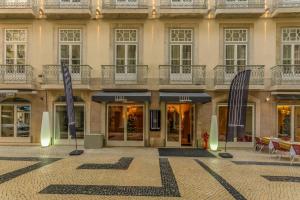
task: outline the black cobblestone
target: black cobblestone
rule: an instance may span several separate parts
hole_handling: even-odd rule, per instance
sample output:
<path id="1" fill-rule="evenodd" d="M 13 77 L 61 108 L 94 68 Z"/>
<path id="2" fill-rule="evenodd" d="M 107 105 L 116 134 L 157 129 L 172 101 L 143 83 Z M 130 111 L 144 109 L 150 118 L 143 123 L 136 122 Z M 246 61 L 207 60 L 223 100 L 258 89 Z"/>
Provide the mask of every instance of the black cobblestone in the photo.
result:
<path id="1" fill-rule="evenodd" d="M 270 181 L 275 182 L 289 182 L 300 183 L 300 177 L 288 176 L 261 176 L 264 178 Z"/>
<path id="2" fill-rule="evenodd" d="M 149 196 L 172 197 L 181 197 L 176 180 L 171 167 L 167 158 L 160 158 L 159 161 L 160 169 L 161 173 L 162 187 L 150 186 L 125 186 L 103 185 L 51 185 L 39 192 L 42 194 L 70 194 L 99 195 L 103 195 L 126 196 Z"/>
<path id="3" fill-rule="evenodd" d="M 249 161 L 231 161 L 235 164 L 240 165 L 254 165 L 269 166 L 283 166 L 287 167 L 285 166 L 294 167 L 300 167 L 300 164 L 298 163 L 294 163 L 292 166 L 290 163 L 274 162 L 265 162 Z"/>
<path id="4" fill-rule="evenodd" d="M 215 157 L 215 156 L 206 150 L 202 149 L 194 148 L 160 148 L 158 149 L 159 153 L 159 156 L 166 157 L 170 156 L 181 157 Z"/>
<path id="5" fill-rule="evenodd" d="M 90 163 L 84 164 L 78 167 L 77 169 L 110 169 L 123 170 L 127 170 L 132 162 L 133 160 L 133 158 L 131 157 L 122 157 L 117 163 L 111 164 L 98 164 Z"/>
<path id="6" fill-rule="evenodd" d="M 246 198 L 239 192 L 230 184 L 222 177 L 218 174 L 215 172 L 205 164 L 201 161 L 197 159 L 194 160 L 211 175 L 233 196 L 234 199 L 239 200 L 246 200 Z"/>
<path id="7" fill-rule="evenodd" d="M 16 170 L 7 173 L 2 175 L 0 175 L 0 184 L 1 184 L 17 177 L 25 174 L 34 170 L 38 169 L 42 167 L 50 164 L 56 161 L 60 160 L 60 158 L 47 158 L 29 157 L 0 157 L 0 160 L 13 161 L 38 161 L 38 163 Z"/>

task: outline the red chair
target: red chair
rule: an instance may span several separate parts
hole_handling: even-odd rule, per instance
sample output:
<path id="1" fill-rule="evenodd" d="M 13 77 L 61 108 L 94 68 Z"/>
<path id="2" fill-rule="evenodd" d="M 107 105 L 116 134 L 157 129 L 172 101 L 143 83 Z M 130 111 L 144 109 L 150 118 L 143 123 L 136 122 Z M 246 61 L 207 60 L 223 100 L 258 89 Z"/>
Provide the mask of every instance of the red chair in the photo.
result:
<path id="1" fill-rule="evenodd" d="M 255 138 L 255 151 L 261 151 L 263 149 L 264 145 L 261 139 L 262 138 L 256 137 Z"/>

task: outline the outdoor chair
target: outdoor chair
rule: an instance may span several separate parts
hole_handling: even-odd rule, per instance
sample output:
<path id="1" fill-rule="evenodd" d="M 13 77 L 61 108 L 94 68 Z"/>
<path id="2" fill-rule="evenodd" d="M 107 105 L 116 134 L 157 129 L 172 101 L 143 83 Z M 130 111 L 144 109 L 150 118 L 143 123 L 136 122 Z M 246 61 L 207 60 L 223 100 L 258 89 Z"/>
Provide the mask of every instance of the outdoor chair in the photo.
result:
<path id="1" fill-rule="evenodd" d="M 297 156 L 300 156 L 300 145 L 298 144 L 292 144 L 292 147 L 294 151 L 294 154 L 291 153 L 290 157 L 291 155 L 291 163 L 290 164 L 292 165 L 294 161 Z"/>
<path id="2" fill-rule="evenodd" d="M 255 147 L 255 151 L 260 151 L 258 152 L 262 151 L 263 147 L 264 149 L 264 145 L 261 138 L 257 137 L 255 137 L 255 144 L 254 149 Z"/>
<path id="3" fill-rule="evenodd" d="M 278 159 L 281 159 L 282 155 L 287 152 L 289 152 L 287 149 L 282 147 L 281 144 L 277 141 L 272 141 L 273 147 L 272 151 L 271 149 L 271 154 L 276 154 L 278 157 Z"/>

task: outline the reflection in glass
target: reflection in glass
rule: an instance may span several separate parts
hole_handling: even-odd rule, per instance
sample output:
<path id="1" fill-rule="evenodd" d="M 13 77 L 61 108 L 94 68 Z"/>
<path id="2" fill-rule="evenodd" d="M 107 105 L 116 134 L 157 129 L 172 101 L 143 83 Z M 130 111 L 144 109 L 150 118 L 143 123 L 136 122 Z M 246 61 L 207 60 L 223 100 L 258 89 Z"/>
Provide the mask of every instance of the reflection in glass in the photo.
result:
<path id="1" fill-rule="evenodd" d="M 178 105 L 168 105 L 167 108 L 167 141 L 172 142 L 179 142 L 179 122 L 180 124 L 179 116 L 180 118 L 179 112 L 180 106 Z"/>
<path id="2" fill-rule="evenodd" d="M 140 141 L 144 140 L 143 139 L 143 107 L 141 106 L 127 106 L 127 140 Z"/>
<path id="3" fill-rule="evenodd" d="M 278 137 L 283 139 L 286 140 L 290 140 L 291 134 L 291 113 L 292 109 L 291 106 L 277 106 L 278 120 Z"/>
<path id="4" fill-rule="evenodd" d="M 14 137 L 14 106 L 12 105 L 2 105 L 1 108 L 1 137 Z"/>
<path id="5" fill-rule="evenodd" d="M 243 137 L 237 137 L 235 134 L 234 138 L 237 138 L 237 142 L 252 142 L 253 129 L 253 107 L 249 106 L 247 107 L 246 116 L 246 122 L 245 133 Z M 219 106 L 218 117 L 219 141 L 224 141 L 226 140 L 227 122 L 227 117 L 228 107 L 226 106 Z M 237 134 L 240 130 L 241 132 L 240 128 L 237 128 Z M 232 140 L 228 142 L 235 142 Z"/>
<path id="6" fill-rule="evenodd" d="M 30 114 L 31 110 L 30 106 L 26 105 L 23 106 L 19 105 L 17 107 L 17 137 L 29 137 L 30 131 Z"/>
<path id="7" fill-rule="evenodd" d="M 295 134 L 294 139 L 296 142 L 300 142 L 300 106 L 295 106 L 295 114 L 294 112 L 295 122 L 294 132 Z"/>
<path id="8" fill-rule="evenodd" d="M 55 118 L 56 122 L 55 133 L 55 138 L 58 139 L 67 139 L 72 138 L 73 140 L 72 136 L 69 136 L 68 125 L 67 107 L 64 105 L 57 105 L 56 108 L 56 114 Z M 85 125 L 84 112 L 84 106 L 80 106 L 76 105 L 74 107 L 75 116 L 75 120 L 76 132 L 77 139 L 83 139 L 84 137 L 84 132 L 85 128 L 84 123 Z"/>
<path id="9" fill-rule="evenodd" d="M 108 139 L 111 140 L 124 140 L 124 119 L 123 106 L 109 106 L 108 109 Z"/>
<path id="10" fill-rule="evenodd" d="M 63 105 L 59 106 L 56 106 L 56 115 L 55 119 L 56 121 L 55 134 L 55 138 L 58 139 L 68 139 L 68 124 L 67 111 L 67 107 Z"/>

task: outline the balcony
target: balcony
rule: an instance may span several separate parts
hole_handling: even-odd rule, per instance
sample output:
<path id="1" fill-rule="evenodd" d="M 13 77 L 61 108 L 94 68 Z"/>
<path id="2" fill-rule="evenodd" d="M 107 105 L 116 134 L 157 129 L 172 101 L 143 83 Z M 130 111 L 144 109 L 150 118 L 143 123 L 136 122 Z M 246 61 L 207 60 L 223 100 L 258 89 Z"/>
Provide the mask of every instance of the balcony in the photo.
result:
<path id="1" fill-rule="evenodd" d="M 300 0 L 277 0 L 274 5 L 274 10 L 272 14 L 273 17 L 299 17 L 300 15 Z"/>
<path id="2" fill-rule="evenodd" d="M 219 65 L 214 68 L 215 85 L 215 89 L 229 89 L 230 87 L 231 82 L 236 75 L 241 71 L 246 70 L 251 70 L 251 73 L 249 87 L 251 89 L 264 89 L 264 66 L 262 65 L 255 65 L 239 66 Z"/>
<path id="3" fill-rule="evenodd" d="M 299 89 L 300 85 L 300 65 L 280 65 L 273 67 L 271 70 L 272 78 L 272 82 L 271 82 L 273 91 L 274 90 L 281 90 L 279 89 L 288 90 Z"/>
<path id="4" fill-rule="evenodd" d="M 216 9 L 215 14 L 217 18 L 228 18 L 235 17 L 252 18 L 259 17 L 264 14 L 265 10 L 265 0 L 237 0 L 230 1 L 228 0 L 217 0 L 216 3 Z"/>
<path id="5" fill-rule="evenodd" d="M 136 65 L 128 66 L 122 65 L 118 66 L 114 65 L 102 65 L 101 78 L 103 87 L 108 88 L 116 88 L 120 89 L 125 88 L 129 86 L 130 88 L 134 85 L 137 87 L 141 87 L 141 88 L 145 87 L 148 81 L 148 66 L 146 65 Z"/>
<path id="6" fill-rule="evenodd" d="M 165 0 L 161 0 L 160 3 L 160 17 L 172 18 L 175 17 L 183 17 L 187 18 L 191 17 L 202 17 L 208 13 L 208 11 L 207 0 L 198 0 L 184 1 Z"/>
<path id="7" fill-rule="evenodd" d="M 35 18 L 35 14 L 36 6 L 33 2 L 32 0 L 24 0 L 20 1 L 14 0 L 0 0 L 0 18 L 23 18 L 21 19 L 28 18 Z"/>
<path id="8" fill-rule="evenodd" d="M 34 88 L 33 75 L 33 70 L 32 66 L 28 65 L 0 65 L 0 88 L 5 89 L 32 89 Z"/>
<path id="9" fill-rule="evenodd" d="M 159 68 L 159 78 L 161 90 L 162 89 L 168 88 L 173 85 L 175 88 L 179 89 L 183 89 L 188 87 L 189 88 L 194 85 L 197 88 L 204 89 L 205 87 L 206 67 L 203 65 L 180 66 L 165 65 L 160 65 Z"/>
<path id="10" fill-rule="evenodd" d="M 89 89 L 90 87 L 91 72 L 92 68 L 88 65 L 70 65 L 69 67 L 69 71 L 71 75 L 73 88 L 78 89 Z M 43 68 L 43 86 L 41 86 L 45 89 L 62 89 L 63 87 L 63 79 L 61 71 L 61 65 L 44 65 Z"/>
<path id="11" fill-rule="evenodd" d="M 60 19 L 78 19 L 89 18 L 91 17 L 90 4 L 90 0 L 45 0 L 45 7 L 44 5 L 45 11 L 45 16 L 46 14 L 47 18 Z"/>
<path id="12" fill-rule="evenodd" d="M 145 0 L 103 0 L 102 8 L 102 12 L 101 13 L 104 19 L 105 18 L 123 18 L 121 19 L 128 18 L 147 18 L 149 13 L 148 7 L 149 8 L 148 2 L 152 3 L 151 1 Z"/>

